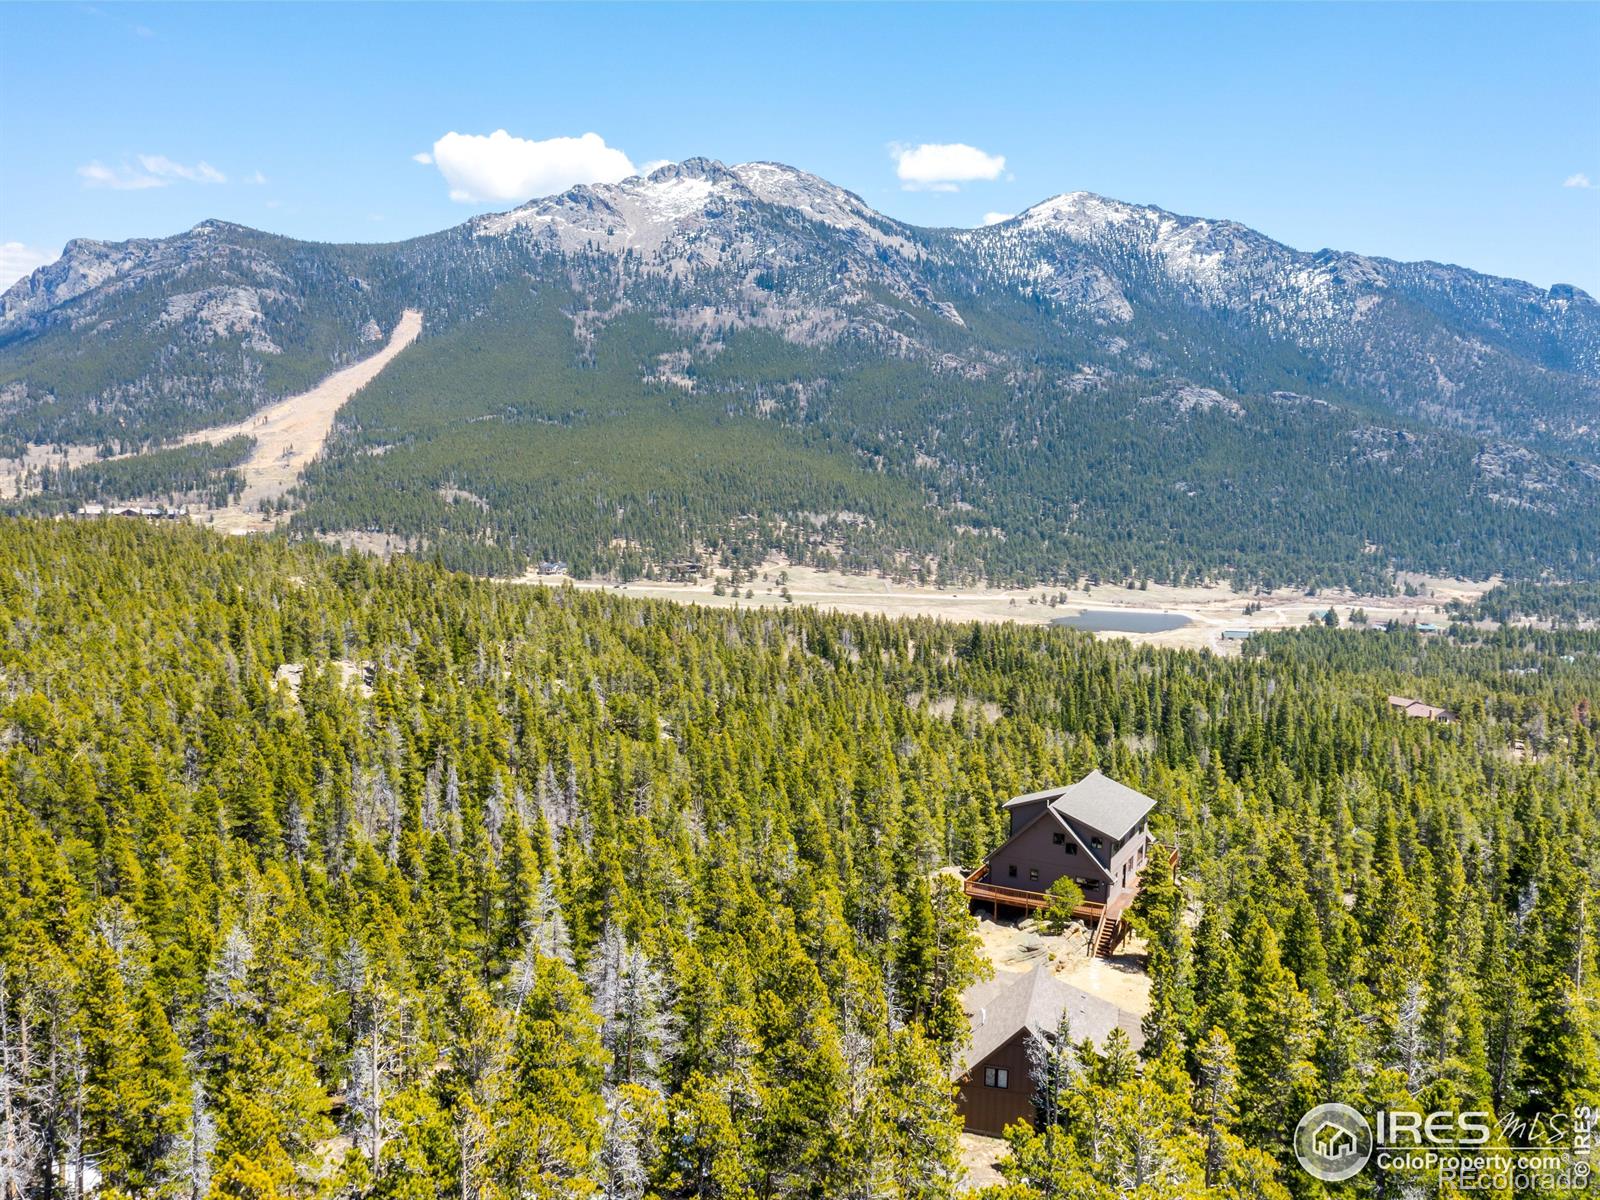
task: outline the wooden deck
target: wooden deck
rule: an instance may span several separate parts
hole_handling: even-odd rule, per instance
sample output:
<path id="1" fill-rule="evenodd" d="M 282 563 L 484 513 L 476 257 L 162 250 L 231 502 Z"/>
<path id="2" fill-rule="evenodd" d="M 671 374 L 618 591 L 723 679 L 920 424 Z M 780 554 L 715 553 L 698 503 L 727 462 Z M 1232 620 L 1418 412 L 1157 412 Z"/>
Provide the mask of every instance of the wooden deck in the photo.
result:
<path id="1" fill-rule="evenodd" d="M 1124 890 L 1107 904 L 1087 901 L 1074 908 L 1072 916 L 1092 926 L 1094 930 L 1090 943 L 1091 953 L 1104 958 L 1110 956 L 1127 936 L 1130 927 L 1124 915 L 1138 892 L 1137 880 L 1133 886 Z M 1001 905 L 1037 912 L 1047 908 L 1051 901 L 1049 894 L 1040 891 L 1009 887 L 988 882 L 989 867 L 986 862 L 965 877 L 964 892 L 969 898 L 986 901 L 996 906 L 996 916 Z M 1169 854 L 1169 867 L 1176 874 L 1180 853 L 1174 847 Z"/>

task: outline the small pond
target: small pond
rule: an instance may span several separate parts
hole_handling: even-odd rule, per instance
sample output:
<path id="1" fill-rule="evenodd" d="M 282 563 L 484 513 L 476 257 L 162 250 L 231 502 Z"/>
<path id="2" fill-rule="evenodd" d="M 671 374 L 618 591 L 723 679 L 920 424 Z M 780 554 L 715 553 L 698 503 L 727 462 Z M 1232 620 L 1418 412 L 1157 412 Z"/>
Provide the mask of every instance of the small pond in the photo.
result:
<path id="1" fill-rule="evenodd" d="M 1153 633 L 1181 628 L 1192 623 L 1190 618 L 1177 613 L 1121 610 L 1086 610 L 1077 614 L 1055 618 L 1051 624 L 1082 630 L 1130 633 Z"/>

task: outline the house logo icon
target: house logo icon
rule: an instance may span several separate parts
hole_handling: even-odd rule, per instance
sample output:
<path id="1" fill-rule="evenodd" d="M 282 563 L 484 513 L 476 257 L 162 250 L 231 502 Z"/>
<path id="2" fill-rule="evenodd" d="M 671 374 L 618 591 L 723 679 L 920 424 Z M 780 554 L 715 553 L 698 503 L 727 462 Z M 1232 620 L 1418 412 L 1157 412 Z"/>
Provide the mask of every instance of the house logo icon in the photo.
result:
<path id="1" fill-rule="evenodd" d="M 1296 1156 L 1302 1167 L 1313 1177 L 1326 1182 L 1337 1182 L 1351 1178 L 1364 1167 L 1373 1152 L 1373 1137 L 1367 1120 L 1356 1110 L 1342 1103 L 1326 1103 L 1311 1109 L 1299 1122 L 1293 1138 Z"/>

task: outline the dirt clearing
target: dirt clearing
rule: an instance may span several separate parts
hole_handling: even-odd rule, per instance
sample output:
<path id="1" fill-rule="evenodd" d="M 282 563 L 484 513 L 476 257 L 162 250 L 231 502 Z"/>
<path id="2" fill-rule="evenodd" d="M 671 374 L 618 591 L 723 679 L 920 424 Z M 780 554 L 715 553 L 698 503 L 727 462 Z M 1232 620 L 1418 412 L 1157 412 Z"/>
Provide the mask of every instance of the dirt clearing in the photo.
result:
<path id="1" fill-rule="evenodd" d="M 1089 930 L 1074 922 L 1061 937 L 1046 934 L 1030 920 L 1018 924 L 1008 920 L 997 922 L 982 912 L 977 917 L 979 936 L 986 956 L 999 972 L 1027 972 L 1046 959 L 1061 980 L 1142 1018 L 1150 1009 L 1150 981 L 1144 970 L 1145 947 L 1141 940 L 1131 935 L 1123 942 L 1120 952 L 1110 958 L 1091 957 L 1087 951 Z"/>
<path id="2" fill-rule="evenodd" d="M 263 500 L 275 500 L 294 484 L 302 470 L 317 456 L 330 434 L 337 411 L 362 387 L 371 382 L 399 353 L 416 339 L 422 329 L 422 313 L 410 308 L 405 311 L 384 348 L 366 359 L 333 373 L 310 390 L 263 408 L 241 422 L 193 433 L 182 439 L 184 444 L 203 442 L 214 444 L 245 433 L 257 440 L 251 457 L 241 466 L 246 488 L 235 505 L 207 513 L 215 527 L 233 532 L 265 531 L 273 528 L 274 520 L 255 511 Z"/>

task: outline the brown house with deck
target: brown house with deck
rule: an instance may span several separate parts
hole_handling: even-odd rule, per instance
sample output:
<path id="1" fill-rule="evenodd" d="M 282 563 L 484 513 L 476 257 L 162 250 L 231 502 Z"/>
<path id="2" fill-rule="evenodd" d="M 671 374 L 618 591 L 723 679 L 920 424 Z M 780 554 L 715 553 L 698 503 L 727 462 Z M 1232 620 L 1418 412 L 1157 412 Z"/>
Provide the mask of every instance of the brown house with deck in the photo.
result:
<path id="1" fill-rule="evenodd" d="M 1091 948 L 1098 954 L 1110 954 L 1127 930 L 1123 914 L 1138 889 L 1138 877 L 1154 847 L 1146 823 L 1156 801 L 1094 770 L 1075 784 L 1017 796 L 1005 804 L 1010 818 L 1009 838 L 989 855 L 984 864 L 966 878 L 965 891 L 973 899 L 992 903 L 997 917 L 1004 906 L 1034 911 L 1048 906 L 1047 888 L 1062 876 L 1074 879 L 1085 898 L 1075 915 L 1097 926 Z M 1169 859 L 1176 866 L 1176 852 Z"/>
<path id="2" fill-rule="evenodd" d="M 1035 1085 L 1030 1072 L 1029 1041 L 1054 1039 L 1063 1013 L 1068 1019 L 1070 1036 L 1075 1042 L 1089 1037 L 1099 1044 L 1114 1028 L 1123 1027 L 1135 1049 L 1143 1044 L 1138 1017 L 1060 980 L 1046 962 L 1025 974 L 999 971 L 994 979 L 970 987 L 961 998 L 971 1026 L 971 1037 L 951 1069 L 951 1078 L 958 1086 L 958 1106 L 968 1131 L 998 1136 L 1006 1126 L 1020 1120 L 1033 1122 Z"/>

